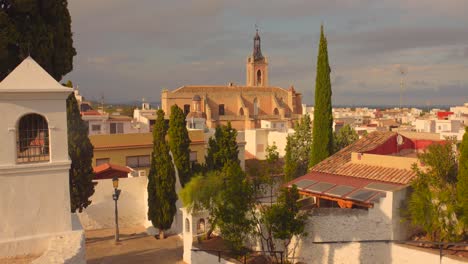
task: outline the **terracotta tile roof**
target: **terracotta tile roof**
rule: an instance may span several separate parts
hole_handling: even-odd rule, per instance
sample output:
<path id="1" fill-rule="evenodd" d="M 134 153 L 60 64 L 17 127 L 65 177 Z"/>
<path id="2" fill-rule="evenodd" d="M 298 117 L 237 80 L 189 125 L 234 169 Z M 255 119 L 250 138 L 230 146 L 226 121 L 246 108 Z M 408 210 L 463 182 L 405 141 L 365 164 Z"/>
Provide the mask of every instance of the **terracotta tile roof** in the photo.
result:
<path id="1" fill-rule="evenodd" d="M 383 167 L 379 166 L 374 166 L 363 164 L 346 163 L 335 171 L 336 174 L 355 177 L 381 181 L 402 184 L 408 184 L 416 175 L 412 170 L 392 168 Z"/>
<path id="2" fill-rule="evenodd" d="M 370 151 L 378 147 L 397 134 L 396 132 L 384 131 L 386 132 L 375 131 L 360 139 L 326 159 L 314 166 L 311 170 L 321 172 L 335 174 L 338 169 L 342 166 L 351 161 L 351 152 L 365 152 Z"/>
<path id="3" fill-rule="evenodd" d="M 416 175 L 412 170 L 393 168 L 363 164 L 359 164 L 351 163 L 351 152 L 358 152 L 363 153 L 372 151 L 398 134 L 390 131 L 384 132 L 376 131 L 371 133 L 326 159 L 315 166 L 310 170 L 313 172 L 319 172 L 366 179 L 399 184 L 408 184 Z"/>
<path id="4" fill-rule="evenodd" d="M 109 163 L 105 163 L 98 166 L 94 167 L 94 171 L 96 174 L 101 173 L 108 170 L 112 169 L 113 170 L 120 171 L 128 173 L 132 171 L 127 167 L 114 164 Z"/>
<path id="5" fill-rule="evenodd" d="M 245 150 L 244 154 L 245 156 L 246 161 L 248 159 L 256 159 L 256 156 L 249 152 L 250 151 Z"/>

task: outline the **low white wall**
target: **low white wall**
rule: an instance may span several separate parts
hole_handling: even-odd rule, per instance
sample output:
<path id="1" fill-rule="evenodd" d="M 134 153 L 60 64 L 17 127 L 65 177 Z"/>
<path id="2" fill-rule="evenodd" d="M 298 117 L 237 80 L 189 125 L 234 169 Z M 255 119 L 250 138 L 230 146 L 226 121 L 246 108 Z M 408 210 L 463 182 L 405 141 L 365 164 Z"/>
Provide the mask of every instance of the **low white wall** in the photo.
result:
<path id="1" fill-rule="evenodd" d="M 38 258 L 33 261 L 32 264 L 86 264 L 85 245 L 85 237 L 84 232 L 77 216 L 73 213 L 72 218 L 73 231 L 64 233 L 53 237 L 49 240 L 48 249 Z"/>
<path id="2" fill-rule="evenodd" d="M 147 221 L 147 177 L 136 177 L 132 178 L 119 178 L 119 189 L 122 189 L 118 202 L 119 227 L 144 226 L 146 227 L 151 224 Z M 85 230 L 89 230 L 115 227 L 114 201 L 112 195 L 114 191 L 111 178 L 103 180 L 97 180 L 98 184 L 95 187 L 95 192 L 91 198 L 92 203 L 80 213 L 78 215 Z"/>
<path id="3" fill-rule="evenodd" d="M 306 226 L 306 230 L 308 236 L 297 241 L 295 255 L 290 255 L 290 260 L 294 262 L 315 263 L 395 263 L 439 263 L 439 254 L 425 250 L 392 243 L 378 242 L 358 242 L 365 240 L 391 240 L 398 239 L 400 231 L 395 225 L 402 225 L 402 223 L 393 219 L 387 217 L 387 212 L 380 212 L 381 207 L 393 199 L 387 200 L 383 199 L 381 205 L 369 210 L 330 208 L 321 208 L 313 210 Z M 466 263 L 452 258 L 444 257 L 442 263 Z M 335 243 L 340 241 L 357 241 L 349 243 Z M 292 240 L 291 246 L 295 245 L 296 241 Z M 332 242 L 328 243 L 318 244 L 317 242 Z"/>
<path id="4" fill-rule="evenodd" d="M 351 264 L 372 263 L 389 264 L 393 263 L 400 264 L 409 264 L 418 263 L 433 264 L 440 263 L 440 256 L 436 251 L 430 252 L 428 250 L 396 244 L 388 243 L 349 243 L 345 244 L 321 244 L 309 245 L 307 248 L 307 257 L 303 253 L 300 257 L 295 258 L 293 262 L 316 263 L 324 264 L 329 263 L 342 263 Z M 467 261 L 453 256 L 443 256 L 442 261 L 443 264 L 456 264 L 467 263 Z"/>

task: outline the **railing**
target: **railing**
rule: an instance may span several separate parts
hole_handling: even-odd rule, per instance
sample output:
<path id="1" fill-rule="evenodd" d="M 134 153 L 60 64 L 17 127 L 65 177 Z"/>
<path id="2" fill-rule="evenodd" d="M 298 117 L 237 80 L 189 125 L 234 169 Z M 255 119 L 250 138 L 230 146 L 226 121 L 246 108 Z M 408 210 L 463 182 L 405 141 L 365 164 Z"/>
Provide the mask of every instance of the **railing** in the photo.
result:
<path id="1" fill-rule="evenodd" d="M 193 252 L 215 252 L 218 257 L 218 262 L 221 262 L 221 257 L 222 253 L 226 254 L 234 254 L 234 252 L 233 251 L 221 250 L 200 249 L 192 249 Z M 270 255 L 275 254 L 280 254 L 280 263 L 282 264 L 284 263 L 284 259 L 283 254 L 284 256 L 284 251 L 250 251 L 247 253 L 269 253 Z M 245 253 L 242 257 L 243 261 L 244 264 L 246 264 L 248 255 L 246 254 Z"/>

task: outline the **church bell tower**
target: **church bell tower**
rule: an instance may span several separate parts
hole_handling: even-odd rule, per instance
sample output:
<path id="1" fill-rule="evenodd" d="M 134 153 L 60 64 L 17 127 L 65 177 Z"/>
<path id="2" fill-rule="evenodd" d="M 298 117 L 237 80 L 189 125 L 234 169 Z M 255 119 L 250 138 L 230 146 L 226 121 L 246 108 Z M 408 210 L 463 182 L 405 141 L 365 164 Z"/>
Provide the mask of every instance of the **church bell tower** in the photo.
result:
<path id="1" fill-rule="evenodd" d="M 261 41 L 257 28 L 254 40 L 253 53 L 247 58 L 246 69 L 246 86 L 261 86 L 263 87 L 268 86 L 268 62 L 267 58 L 262 55 L 261 50 Z"/>

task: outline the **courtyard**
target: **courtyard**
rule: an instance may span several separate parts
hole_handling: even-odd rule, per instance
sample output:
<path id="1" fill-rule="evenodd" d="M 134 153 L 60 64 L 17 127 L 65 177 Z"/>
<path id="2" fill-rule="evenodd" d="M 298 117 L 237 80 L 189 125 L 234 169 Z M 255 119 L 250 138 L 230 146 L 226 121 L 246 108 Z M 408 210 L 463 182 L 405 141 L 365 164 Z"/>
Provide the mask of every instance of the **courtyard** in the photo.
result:
<path id="1" fill-rule="evenodd" d="M 124 263 L 156 263 L 167 264 L 172 263 L 183 264 L 182 258 L 183 254 L 183 240 L 177 235 L 170 236 L 163 240 L 156 239 L 152 236 L 146 235 L 144 227 L 134 227 L 130 228 L 120 228 L 120 242 L 115 245 L 114 236 L 114 229 L 110 229 L 90 230 L 85 232 L 86 238 L 86 258 L 88 264 L 104 264 L 111 263 L 115 264 Z"/>

